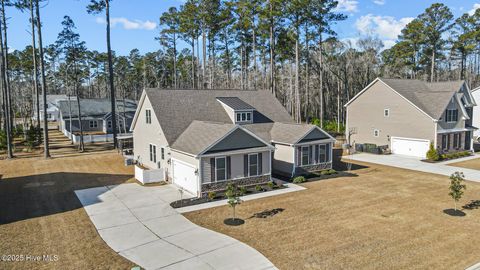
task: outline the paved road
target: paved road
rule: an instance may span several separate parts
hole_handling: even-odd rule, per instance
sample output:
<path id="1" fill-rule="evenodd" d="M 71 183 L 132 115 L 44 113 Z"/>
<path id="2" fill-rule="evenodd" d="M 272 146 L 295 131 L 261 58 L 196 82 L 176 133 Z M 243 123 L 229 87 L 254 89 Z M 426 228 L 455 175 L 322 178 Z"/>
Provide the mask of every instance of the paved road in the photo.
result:
<path id="1" fill-rule="evenodd" d="M 431 163 L 422 162 L 419 158 L 397 155 L 379 155 L 363 153 L 359 153 L 354 155 L 344 156 L 343 159 L 348 160 L 348 159 L 358 161 L 372 163 L 407 169 L 443 175 L 449 176 L 457 171 L 463 172 L 466 179 L 471 181 L 480 182 L 480 171 L 471 169 L 457 167 L 446 165 L 453 162 L 458 162 L 474 158 L 480 158 L 477 156 L 464 158 L 449 162 Z"/>
<path id="2" fill-rule="evenodd" d="M 194 224 L 170 207 L 169 203 L 180 198 L 176 188 L 170 185 L 153 187 L 143 187 L 137 184 L 123 184 L 114 186 L 101 187 L 79 190 L 75 192 L 100 235 L 111 248 L 124 257 L 146 269 L 268 269 L 276 269 L 272 263 L 259 252 L 247 245 L 227 236 L 201 227 Z"/>

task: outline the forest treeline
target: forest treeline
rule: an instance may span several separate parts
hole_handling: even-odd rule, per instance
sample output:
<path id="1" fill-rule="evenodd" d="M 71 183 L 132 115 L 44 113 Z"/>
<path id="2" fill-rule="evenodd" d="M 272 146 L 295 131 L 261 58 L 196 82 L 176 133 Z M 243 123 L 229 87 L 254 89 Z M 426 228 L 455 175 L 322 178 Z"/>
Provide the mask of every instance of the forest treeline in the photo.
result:
<path id="1" fill-rule="evenodd" d="M 70 94 L 85 98 L 112 97 L 138 99 L 144 88 L 231 89 L 260 89 L 272 92 L 298 122 L 309 121 L 322 125 L 336 123 L 339 128 L 345 119 L 343 105 L 376 77 L 419 79 L 429 81 L 466 80 L 471 87 L 480 85 L 480 8 L 472 14 L 466 13 L 457 18 L 445 4 L 435 3 L 405 26 L 393 47 L 387 49 L 377 36 L 363 36 L 354 42 L 341 40 L 337 36 L 334 25 L 342 23 L 348 17 L 337 10 L 338 2 L 333 0 L 316 1 L 312 0 L 186 0 L 179 8 L 171 7 L 159 17 L 158 32 L 151 38 L 158 41 L 158 50 L 142 54 L 135 47 L 127 55 L 89 50 L 78 33 L 72 19 L 67 14 L 62 23 L 63 29 L 54 43 L 43 46 L 43 55 L 33 43 L 24 49 L 8 53 L 6 15 L 7 8 L 20 8 L 28 14 L 31 3 L 39 0 L 0 0 L 2 5 L 0 25 L 3 29 L 2 56 L 8 64 L 2 74 L 10 83 L 11 109 L 14 116 L 29 121 L 36 107 L 36 95 L 41 75 L 34 66 L 44 63 L 47 94 Z M 112 1 L 90 0 L 89 10 L 104 11 L 105 5 Z M 37 22 L 37 15 L 33 11 L 27 19 Z M 32 23 L 32 29 L 38 28 L 38 24 Z M 2 123 L 7 119 L 3 112 Z M 112 44 L 117 48 L 123 44 Z"/>

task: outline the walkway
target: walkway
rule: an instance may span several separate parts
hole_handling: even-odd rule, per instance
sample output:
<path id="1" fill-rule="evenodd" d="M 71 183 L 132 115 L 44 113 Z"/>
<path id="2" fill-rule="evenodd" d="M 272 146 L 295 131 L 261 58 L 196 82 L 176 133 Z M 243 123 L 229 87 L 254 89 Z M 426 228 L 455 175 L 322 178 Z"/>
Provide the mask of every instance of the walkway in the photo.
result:
<path id="1" fill-rule="evenodd" d="M 169 203 L 181 198 L 176 188 L 170 185 L 151 187 L 143 187 L 137 184 L 122 184 L 118 185 L 79 190 L 75 191 L 84 208 L 103 239 L 111 248 L 124 257 L 146 269 L 276 269 L 272 263 L 260 253 L 251 247 L 225 235 L 203 228 L 194 224 L 170 207 Z"/>
<path id="2" fill-rule="evenodd" d="M 351 160 L 384 165 L 406 169 L 449 176 L 457 171 L 463 172 L 466 179 L 471 181 L 480 182 L 480 171 L 471 169 L 449 166 L 446 164 L 457 162 L 459 162 L 471 159 L 476 157 L 469 157 L 457 159 L 455 161 L 434 163 L 422 162 L 419 158 L 397 155 L 379 155 L 363 153 L 359 153 L 353 155 L 343 156 L 343 160 Z"/>

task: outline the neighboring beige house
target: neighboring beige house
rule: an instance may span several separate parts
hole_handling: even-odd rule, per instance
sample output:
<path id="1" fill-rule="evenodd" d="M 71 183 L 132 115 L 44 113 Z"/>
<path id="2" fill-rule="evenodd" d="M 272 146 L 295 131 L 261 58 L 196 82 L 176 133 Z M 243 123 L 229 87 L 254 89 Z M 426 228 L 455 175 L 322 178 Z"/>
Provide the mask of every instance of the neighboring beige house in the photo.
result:
<path id="1" fill-rule="evenodd" d="M 234 181 L 240 185 L 254 185 L 270 181 L 272 172 L 291 176 L 317 170 L 332 168 L 332 148 L 334 139 L 318 127 L 311 125 L 295 124 L 285 109 L 272 94 L 267 91 L 237 90 L 173 90 L 147 89 L 142 94 L 131 128 L 134 140 L 134 159 L 150 172 L 161 171 L 163 178 L 199 197 L 207 192 L 224 189 L 227 182 Z"/>
<path id="2" fill-rule="evenodd" d="M 367 143 L 388 148 L 395 154 L 406 155 L 424 158 L 431 143 L 441 152 L 451 152 L 472 149 L 473 138 L 472 133 L 476 128 L 472 126 L 473 108 L 476 104 L 468 88 L 467 84 L 463 81 L 428 83 L 419 80 L 391 79 L 377 78 L 345 105 L 347 112 L 346 135 L 349 144 L 353 146 Z"/>

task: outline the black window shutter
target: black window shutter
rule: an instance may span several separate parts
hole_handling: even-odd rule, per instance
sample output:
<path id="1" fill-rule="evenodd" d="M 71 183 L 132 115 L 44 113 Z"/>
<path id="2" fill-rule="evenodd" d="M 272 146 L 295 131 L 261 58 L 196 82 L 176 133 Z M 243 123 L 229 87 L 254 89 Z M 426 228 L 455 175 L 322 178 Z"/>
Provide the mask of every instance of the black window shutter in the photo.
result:
<path id="1" fill-rule="evenodd" d="M 258 160 L 257 158 L 258 165 L 257 163 L 258 171 L 258 175 L 263 175 L 262 160 L 262 153 L 258 153 Z"/>
<path id="2" fill-rule="evenodd" d="M 326 162 L 329 162 L 331 157 L 330 156 L 330 149 L 331 145 L 332 144 L 328 143 L 326 145 L 326 156 L 325 154 L 326 158 Z"/>
<path id="3" fill-rule="evenodd" d="M 299 147 L 297 149 L 297 166 L 301 166 L 301 161 L 302 149 L 303 148 Z"/>
<path id="4" fill-rule="evenodd" d="M 309 164 L 313 164 L 312 159 L 313 161 L 313 155 L 312 151 L 313 153 L 312 149 L 313 147 L 311 144 L 309 147 Z"/>
<path id="5" fill-rule="evenodd" d="M 248 155 L 246 155 L 248 154 L 244 155 L 244 177 L 248 177 Z"/>
<path id="6" fill-rule="evenodd" d="M 216 178 L 215 175 L 215 158 L 210 158 L 211 175 L 211 182 L 214 182 Z"/>
<path id="7" fill-rule="evenodd" d="M 319 145 L 315 145 L 314 158 L 314 162 L 315 164 L 319 163 Z"/>
<path id="8" fill-rule="evenodd" d="M 227 179 L 231 179 L 231 158 L 232 157 L 228 156 L 226 158 L 226 165 Z"/>

